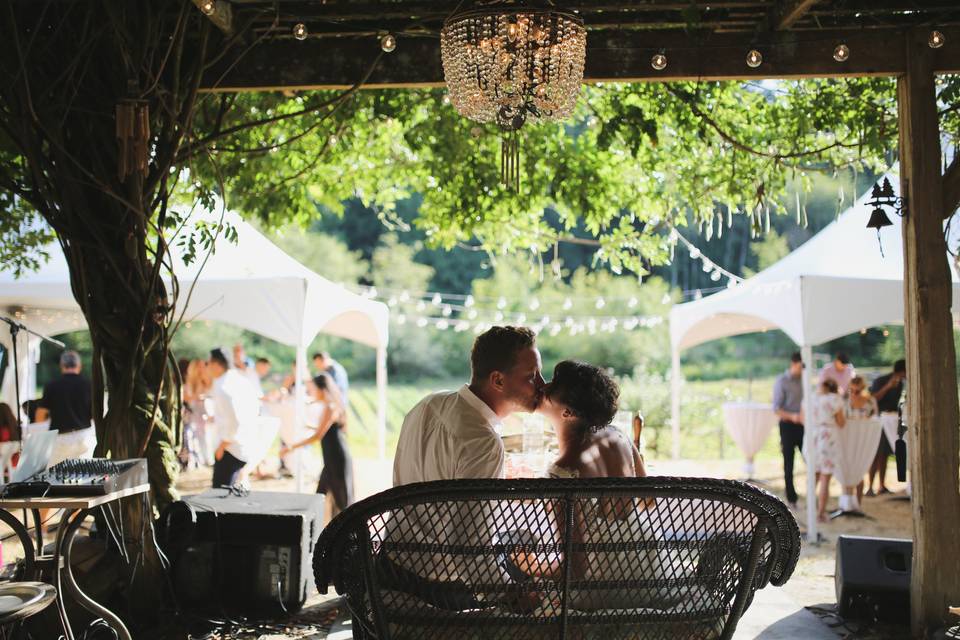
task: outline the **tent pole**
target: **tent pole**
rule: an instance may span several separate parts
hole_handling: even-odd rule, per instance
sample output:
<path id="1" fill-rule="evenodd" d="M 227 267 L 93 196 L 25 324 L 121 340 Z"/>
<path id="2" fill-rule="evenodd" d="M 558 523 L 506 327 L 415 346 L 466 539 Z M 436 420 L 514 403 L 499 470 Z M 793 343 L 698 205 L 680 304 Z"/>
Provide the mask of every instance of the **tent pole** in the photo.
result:
<path id="1" fill-rule="evenodd" d="M 680 352 L 678 347 L 673 347 L 672 351 L 671 378 L 671 399 L 672 459 L 677 460 L 680 458 L 680 393 L 681 385 Z"/>
<path id="2" fill-rule="evenodd" d="M 385 460 L 386 436 L 387 402 L 387 356 L 386 347 L 382 345 L 377 347 L 376 362 L 376 378 L 378 401 L 378 456 L 380 460 Z"/>
<path id="3" fill-rule="evenodd" d="M 811 345 L 806 345 L 801 348 L 801 356 L 805 366 L 802 374 L 803 396 L 803 416 L 804 430 L 803 449 L 807 475 L 807 541 L 815 544 L 819 542 L 817 515 L 815 470 L 816 466 L 816 449 L 814 445 L 815 427 L 812 409 L 813 404 L 812 375 L 811 368 L 813 364 Z"/>
<path id="4" fill-rule="evenodd" d="M 302 341 L 297 345 L 296 352 L 294 402 L 294 420 L 295 428 L 294 433 L 300 433 L 305 420 L 305 414 L 304 407 L 305 403 L 303 373 L 306 367 L 306 352 Z M 303 475 L 302 452 L 297 448 L 294 452 L 294 460 L 295 491 L 300 494 L 303 490 Z"/>

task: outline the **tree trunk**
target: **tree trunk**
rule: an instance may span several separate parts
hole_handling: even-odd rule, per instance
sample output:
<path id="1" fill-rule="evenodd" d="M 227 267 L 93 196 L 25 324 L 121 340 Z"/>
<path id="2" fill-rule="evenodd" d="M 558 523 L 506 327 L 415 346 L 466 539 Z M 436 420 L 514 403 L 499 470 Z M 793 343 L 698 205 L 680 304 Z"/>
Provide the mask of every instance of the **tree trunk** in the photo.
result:
<path id="1" fill-rule="evenodd" d="M 958 404 L 951 306 L 952 289 L 943 230 L 943 200 L 937 108 L 930 50 L 926 43 L 928 31 L 912 31 L 906 37 L 907 73 L 898 80 L 902 193 L 907 205 L 903 226 L 904 252 L 905 335 L 908 385 L 909 441 L 913 494 L 914 547 L 911 583 L 911 612 L 913 637 L 926 637 L 947 622 L 947 606 L 960 603 L 960 552 L 952 526 L 960 520 L 960 410 Z"/>
<path id="2" fill-rule="evenodd" d="M 161 12 L 154 3 L 104 1 L 77 3 L 5 3 L 0 10 L 0 76 L 9 79 L 0 88 L 0 143 L 0 153 L 12 151 L 14 160 L 0 169 L 4 187 L 35 208 L 56 232 L 69 267 L 73 294 L 87 321 L 93 345 L 93 403 L 99 455 L 117 459 L 146 457 L 154 504 L 161 508 L 175 498 L 176 452 L 180 442 L 180 379 L 169 349 L 169 333 L 174 314 L 161 274 L 161 264 L 168 263 L 164 234 L 171 180 L 178 176 L 177 151 L 190 130 L 200 76 L 203 70 L 209 25 L 190 3 L 169 6 Z M 137 497 L 124 504 L 123 529 L 131 561 L 142 558 L 143 569 L 132 561 L 129 570 L 138 579 L 124 595 L 139 622 L 154 619 L 161 611 L 163 580 L 148 521 L 152 516 Z M 122 113 L 133 113 L 134 126 L 124 129 Z"/>

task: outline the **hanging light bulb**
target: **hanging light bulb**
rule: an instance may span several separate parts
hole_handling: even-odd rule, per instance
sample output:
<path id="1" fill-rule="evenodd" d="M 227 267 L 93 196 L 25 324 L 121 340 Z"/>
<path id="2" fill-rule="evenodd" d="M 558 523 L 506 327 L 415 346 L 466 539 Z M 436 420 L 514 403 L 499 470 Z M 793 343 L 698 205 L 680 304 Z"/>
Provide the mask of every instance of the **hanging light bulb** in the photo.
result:
<path id="1" fill-rule="evenodd" d="M 431 303 L 435 306 L 440 306 L 442 302 L 442 298 L 440 294 L 438 293 L 434 293 L 431 299 Z"/>
<path id="2" fill-rule="evenodd" d="M 428 320 L 425 318 L 421 317 L 416 321 L 416 325 L 420 328 L 426 327 Z"/>
<path id="3" fill-rule="evenodd" d="M 638 305 L 638 301 L 636 297 L 631 297 L 628 302 L 628 307 L 630 308 L 634 308 Z"/>
<path id="4" fill-rule="evenodd" d="M 293 37 L 301 42 L 307 38 L 308 32 L 306 25 L 303 23 L 298 23 L 294 25 L 292 31 Z"/>
<path id="5" fill-rule="evenodd" d="M 498 300 L 497 304 L 497 308 L 502 310 L 503 309 L 507 306 L 507 302 L 505 298 L 501 296 Z"/>
<path id="6" fill-rule="evenodd" d="M 452 312 L 452 308 L 450 305 L 446 304 L 442 306 L 442 316 L 447 317 L 451 316 Z"/>
<path id="7" fill-rule="evenodd" d="M 759 50 L 751 49 L 748 53 L 746 59 L 746 63 L 748 67 L 752 68 L 756 68 L 760 66 L 763 61 L 763 57 Z"/>
<path id="8" fill-rule="evenodd" d="M 935 49 L 941 48 L 944 44 L 946 39 L 943 33 L 937 30 L 933 30 L 930 34 L 928 41 L 929 47 Z"/>
<path id="9" fill-rule="evenodd" d="M 722 273 L 717 269 L 718 270 L 714 270 L 710 277 L 711 281 L 718 282 L 722 276 Z"/>
<path id="10" fill-rule="evenodd" d="M 606 303 L 603 297 L 599 297 L 596 301 L 595 305 L 597 309 L 600 309 L 604 308 Z"/>
<path id="11" fill-rule="evenodd" d="M 397 305 L 398 301 L 396 297 L 392 296 L 388 299 L 387 303 L 389 307 L 393 307 Z"/>
<path id="12" fill-rule="evenodd" d="M 216 0 L 204 0 L 200 5 L 200 9 L 205 15 L 209 16 L 214 14 L 216 10 Z"/>
<path id="13" fill-rule="evenodd" d="M 666 55 L 662 52 L 658 52 L 652 56 L 651 61 L 651 65 L 654 70 L 661 71 L 665 69 L 667 65 L 667 59 Z"/>
<path id="14" fill-rule="evenodd" d="M 449 326 L 449 324 L 447 320 L 440 320 L 436 322 L 436 328 L 442 330 L 446 330 Z"/>
<path id="15" fill-rule="evenodd" d="M 834 48 L 833 56 L 834 60 L 838 62 L 844 62 L 849 59 L 850 53 L 850 49 L 845 43 L 841 43 Z"/>
<path id="16" fill-rule="evenodd" d="M 467 313 L 467 317 L 472 320 L 473 319 L 475 319 L 478 315 L 478 313 L 476 309 L 471 308 Z"/>
<path id="17" fill-rule="evenodd" d="M 566 298 L 563 304 L 563 308 L 564 310 L 568 310 L 572 308 L 572 302 L 570 298 Z"/>
<path id="18" fill-rule="evenodd" d="M 391 34 L 385 34 L 380 40 L 380 45 L 383 52 L 390 53 L 395 50 L 397 45 L 397 41 L 395 36 Z"/>
<path id="19" fill-rule="evenodd" d="M 536 310 L 540 307 L 540 303 L 538 299 L 539 298 L 534 297 L 531 301 L 528 307 L 532 310 Z"/>
<path id="20" fill-rule="evenodd" d="M 468 295 L 465 300 L 464 302 L 464 306 L 468 308 L 474 306 L 475 302 L 474 298 L 472 295 Z"/>
<path id="21" fill-rule="evenodd" d="M 419 300 L 416 305 L 416 310 L 421 312 L 425 310 L 426 306 L 425 302 L 423 300 Z"/>
<path id="22" fill-rule="evenodd" d="M 689 252 L 692 259 L 698 259 L 701 255 L 701 251 L 695 246 L 691 248 Z"/>

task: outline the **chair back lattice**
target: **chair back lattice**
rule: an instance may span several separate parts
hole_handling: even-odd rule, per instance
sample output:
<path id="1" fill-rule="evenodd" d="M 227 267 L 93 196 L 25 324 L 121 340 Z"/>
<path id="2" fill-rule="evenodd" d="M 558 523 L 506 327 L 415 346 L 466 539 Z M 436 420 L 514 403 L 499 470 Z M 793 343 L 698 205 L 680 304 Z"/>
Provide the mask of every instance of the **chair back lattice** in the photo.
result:
<path id="1" fill-rule="evenodd" d="M 393 488 L 349 507 L 328 525 L 317 544 L 313 561 L 317 586 L 322 593 L 332 584 L 351 608 L 354 638 L 430 640 L 547 639 L 655 640 L 729 638 L 756 590 L 770 583 L 780 586 L 791 576 L 799 556 L 800 540 L 796 521 L 779 498 L 744 482 L 711 479 L 654 477 L 582 479 L 465 480 L 422 483 Z"/>

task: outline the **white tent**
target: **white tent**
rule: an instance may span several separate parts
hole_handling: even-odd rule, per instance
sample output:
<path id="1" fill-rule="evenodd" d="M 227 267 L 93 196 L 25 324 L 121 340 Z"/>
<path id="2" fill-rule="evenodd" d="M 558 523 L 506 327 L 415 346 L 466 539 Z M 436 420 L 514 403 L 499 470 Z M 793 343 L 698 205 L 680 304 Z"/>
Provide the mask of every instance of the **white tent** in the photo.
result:
<path id="1" fill-rule="evenodd" d="M 740 284 L 697 301 L 674 306 L 670 313 L 670 328 L 672 352 L 672 405 L 673 457 L 679 457 L 680 351 L 719 338 L 773 329 L 781 329 L 801 348 L 804 361 L 810 365 L 814 346 L 871 326 L 904 322 L 904 312 L 902 231 L 899 217 L 890 215 L 893 226 L 882 230 L 882 256 L 875 230 L 865 228 L 870 212 L 869 191 L 835 221 L 779 262 Z M 951 269 L 953 281 L 953 311 L 960 311 L 960 280 Z M 808 499 L 809 536 L 816 538 L 815 503 Z M 813 465 L 810 438 L 813 429 L 807 429 L 804 448 L 809 470 Z M 811 371 L 804 369 L 804 388 L 809 391 Z M 887 174 L 896 191 L 900 193 L 898 176 Z M 805 393 L 805 415 L 811 416 L 809 408 L 810 393 Z M 813 473 L 808 471 L 808 495 L 812 495 Z"/>
<path id="2" fill-rule="evenodd" d="M 318 333 L 340 336 L 377 349 L 379 451 L 382 458 L 385 452 L 386 398 L 386 357 L 389 311 L 386 305 L 354 294 L 313 272 L 282 251 L 234 213 L 228 211 L 223 220 L 237 231 L 237 243 L 232 243 L 221 237 L 202 270 L 199 262 L 186 266 L 178 249 L 174 247 L 174 271 L 180 284 L 179 314 L 193 285 L 193 290 L 186 307 L 184 320 L 216 320 L 244 328 L 297 349 L 297 397 L 302 400 L 301 372 L 306 371 L 306 348 Z M 49 335 L 85 328 L 86 322 L 72 294 L 67 264 L 60 248 L 55 244 L 49 247 L 50 260 L 34 273 L 27 273 L 17 280 L 11 271 L 0 270 L 0 312 L 14 317 L 33 331 Z M 26 399 L 36 386 L 35 370 L 40 340 L 21 333 L 18 343 L 21 375 L 21 397 Z M 12 404 L 14 396 L 12 367 L 8 367 L 1 396 Z M 9 354 L 10 334 L 1 326 L 0 341 Z M 205 216 L 215 221 L 220 217 L 206 212 Z"/>

